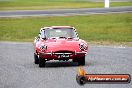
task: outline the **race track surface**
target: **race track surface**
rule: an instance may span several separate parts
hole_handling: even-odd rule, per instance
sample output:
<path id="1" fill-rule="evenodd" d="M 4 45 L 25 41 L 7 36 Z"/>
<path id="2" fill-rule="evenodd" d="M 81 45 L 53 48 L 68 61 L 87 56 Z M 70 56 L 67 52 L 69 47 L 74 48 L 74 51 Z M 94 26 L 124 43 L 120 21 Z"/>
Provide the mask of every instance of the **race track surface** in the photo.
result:
<path id="1" fill-rule="evenodd" d="M 37 64 L 36 66 L 33 62 L 33 47 L 32 43 L 24 43 L 6 42 L 0 42 L 0 88 L 80 88 L 80 85 L 78 85 L 75 79 L 77 71 L 78 65 L 77 67 L 77 63 L 67 62 L 52 62 L 54 63 L 49 62 L 47 63 L 45 68 L 39 68 Z M 115 73 L 119 74 L 123 74 L 127 73 L 132 75 L 132 47 L 123 47 L 117 46 L 119 47 L 113 46 L 90 46 L 89 48 L 89 52 L 86 57 L 86 64 L 87 65 L 83 66 L 87 73 L 92 74 L 100 73 L 105 74 L 109 73 L 115 74 Z M 132 88 L 132 83 L 128 84 L 86 84 L 81 88 Z"/>
<path id="2" fill-rule="evenodd" d="M 10 11 L 0 11 L 0 17 L 17 17 L 32 16 L 64 16 L 79 15 L 83 15 L 96 14 L 100 14 L 115 13 L 131 13 L 132 11 L 132 6 L 127 6 L 123 7 L 119 7 L 103 8 L 89 8 L 73 9 L 61 9 L 45 10 L 26 10 Z"/>

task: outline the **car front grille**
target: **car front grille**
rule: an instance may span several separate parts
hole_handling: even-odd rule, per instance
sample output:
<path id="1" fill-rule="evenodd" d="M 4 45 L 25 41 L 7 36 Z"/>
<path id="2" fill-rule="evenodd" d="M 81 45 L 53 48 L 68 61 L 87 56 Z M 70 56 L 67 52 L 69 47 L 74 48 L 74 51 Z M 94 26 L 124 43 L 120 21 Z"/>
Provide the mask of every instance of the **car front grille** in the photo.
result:
<path id="1" fill-rule="evenodd" d="M 71 51 L 57 51 L 55 52 L 54 53 L 54 54 L 59 55 L 63 54 L 68 55 L 70 55 L 74 53 Z"/>

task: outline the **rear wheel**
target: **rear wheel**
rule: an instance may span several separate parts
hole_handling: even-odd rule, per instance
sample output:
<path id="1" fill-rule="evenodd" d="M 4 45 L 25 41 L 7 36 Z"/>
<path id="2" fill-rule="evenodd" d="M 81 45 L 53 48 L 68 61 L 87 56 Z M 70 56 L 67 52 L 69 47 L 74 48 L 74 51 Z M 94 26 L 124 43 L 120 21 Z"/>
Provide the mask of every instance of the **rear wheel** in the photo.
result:
<path id="1" fill-rule="evenodd" d="M 46 63 L 45 59 L 39 58 L 39 67 L 45 67 L 45 61 Z"/>
<path id="2" fill-rule="evenodd" d="M 39 64 L 39 60 L 37 55 L 34 53 L 34 62 L 35 64 Z"/>

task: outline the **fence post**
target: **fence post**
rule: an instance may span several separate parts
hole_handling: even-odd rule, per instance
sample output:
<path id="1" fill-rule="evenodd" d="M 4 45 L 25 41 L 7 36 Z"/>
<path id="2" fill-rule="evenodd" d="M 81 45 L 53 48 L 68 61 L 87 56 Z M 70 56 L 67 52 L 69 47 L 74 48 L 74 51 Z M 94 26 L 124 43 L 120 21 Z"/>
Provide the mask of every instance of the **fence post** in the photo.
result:
<path id="1" fill-rule="evenodd" d="M 105 8 L 109 8 L 110 4 L 109 6 L 110 2 L 109 0 L 105 0 L 104 3 L 105 5 L 104 6 Z"/>

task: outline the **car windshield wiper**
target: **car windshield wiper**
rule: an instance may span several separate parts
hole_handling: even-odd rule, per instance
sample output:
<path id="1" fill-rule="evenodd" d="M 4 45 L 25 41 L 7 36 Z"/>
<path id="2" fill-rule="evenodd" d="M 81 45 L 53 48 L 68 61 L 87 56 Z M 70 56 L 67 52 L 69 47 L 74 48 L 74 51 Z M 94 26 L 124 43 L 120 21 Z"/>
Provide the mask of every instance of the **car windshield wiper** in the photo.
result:
<path id="1" fill-rule="evenodd" d="M 73 37 L 58 37 L 60 38 L 71 39 L 73 39 Z"/>
<path id="2" fill-rule="evenodd" d="M 73 37 L 67 37 L 67 39 L 73 39 Z"/>
<path id="3" fill-rule="evenodd" d="M 65 38 L 66 40 L 66 37 L 58 37 L 61 38 Z"/>
<path id="4" fill-rule="evenodd" d="M 56 37 L 51 37 L 51 39 L 56 39 Z"/>

